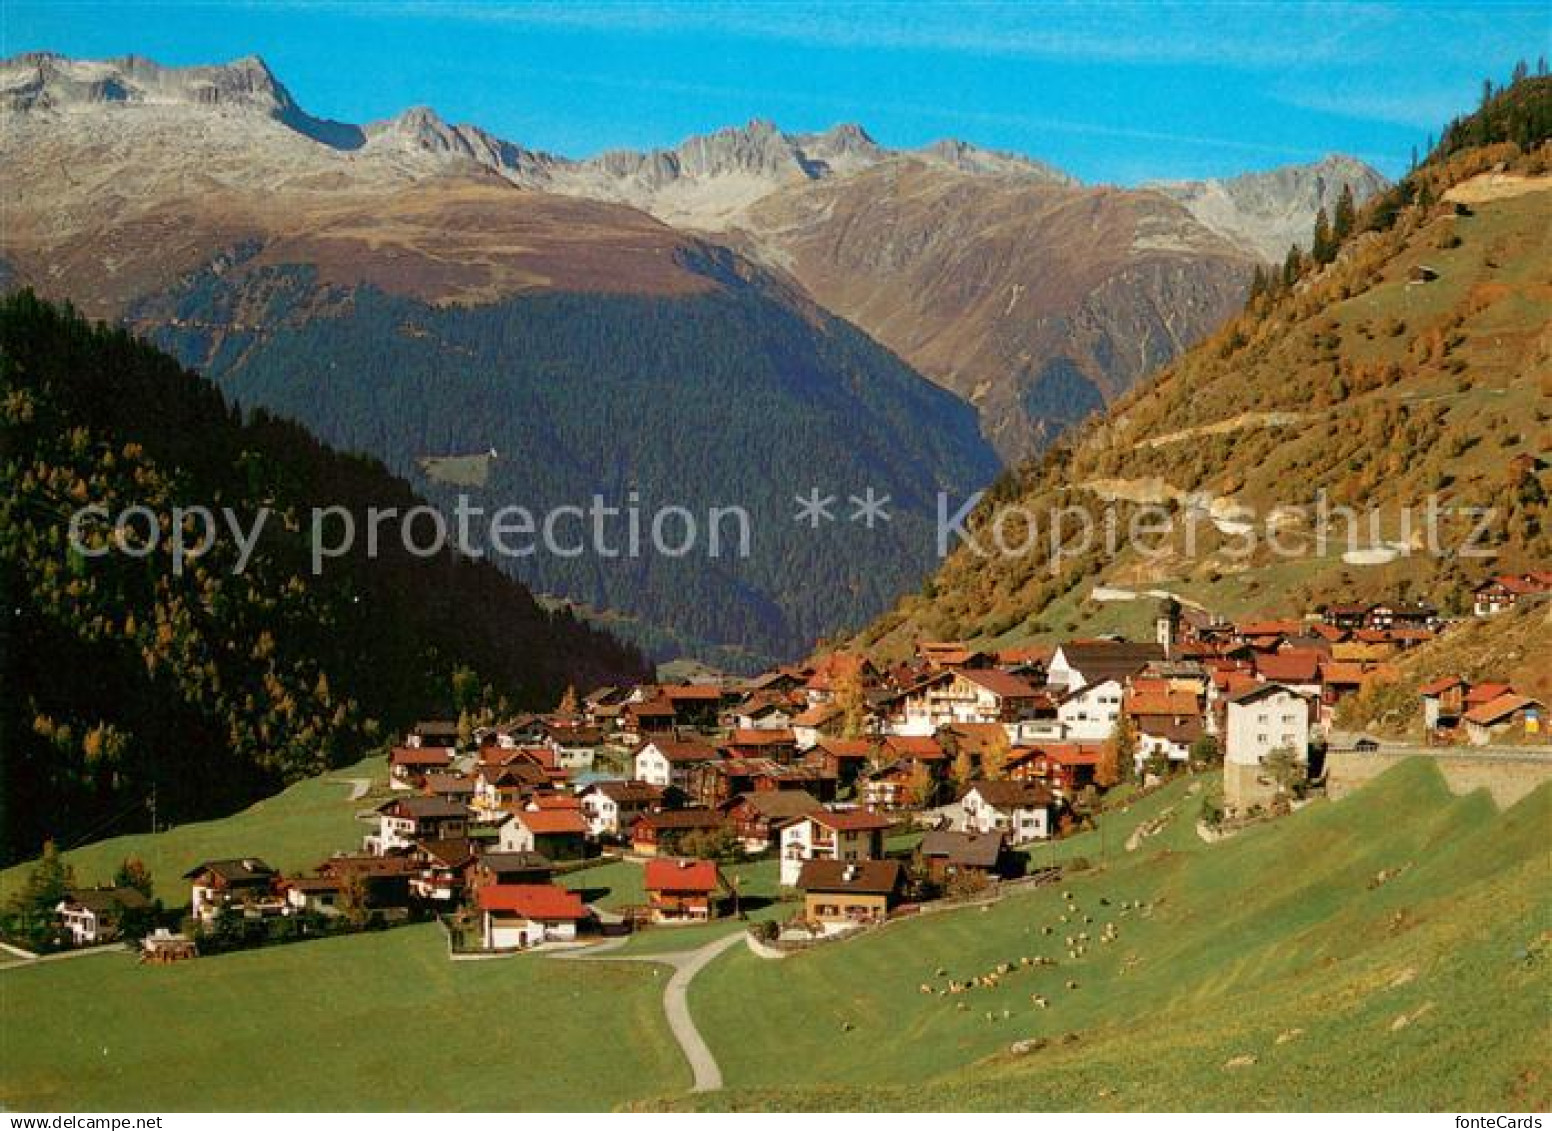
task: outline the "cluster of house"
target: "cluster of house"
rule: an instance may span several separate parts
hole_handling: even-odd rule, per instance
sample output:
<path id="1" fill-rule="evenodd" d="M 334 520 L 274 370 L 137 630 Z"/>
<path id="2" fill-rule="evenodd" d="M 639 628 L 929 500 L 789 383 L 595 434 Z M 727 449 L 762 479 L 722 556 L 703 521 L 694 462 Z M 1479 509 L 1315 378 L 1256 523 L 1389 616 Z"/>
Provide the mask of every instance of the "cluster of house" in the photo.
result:
<path id="1" fill-rule="evenodd" d="M 1332 605 L 1316 619 L 1226 622 L 1167 598 L 1159 603 L 1151 642 L 1101 638 L 988 652 L 952 642 L 922 642 L 911 659 L 887 665 L 844 651 L 749 678 L 598 688 L 563 712 L 528 716 L 462 735 L 451 722 L 421 722 L 389 756 L 392 796 L 377 807 L 359 852 L 333 856 L 305 877 L 284 878 L 257 859 L 210 861 L 190 872 L 193 916 L 206 923 L 239 904 L 247 916 L 445 911 L 473 918 L 481 945 L 499 951 L 574 940 L 598 915 L 556 875 L 608 850 L 644 860 L 645 904 L 628 912 L 638 923 L 704 922 L 737 895 L 715 862 L 733 855 L 775 855 L 782 884 L 804 894 L 804 916 L 814 924 L 850 923 L 887 914 L 905 894 L 908 871 L 884 849 L 886 833 L 905 822 L 931 830 L 918 851 L 919 870 L 937 884 L 1016 871 L 1017 848 L 1055 836 L 1102 789 L 1129 772 L 1145 778 L 1184 764 L 1223 760 L 1226 809 L 1241 812 L 1269 802 L 1284 786 L 1268 770 L 1276 760 L 1308 773 L 1339 702 L 1370 684 L 1395 678 L 1395 658 L 1440 631 L 1438 611 L 1416 602 Z M 1483 742 L 1510 726 L 1538 727 L 1542 706 L 1504 685 L 1449 679 L 1423 688 L 1429 732 Z M 1504 588 L 1550 574 L 1490 581 Z"/>
<path id="2" fill-rule="evenodd" d="M 1546 708 L 1540 701 L 1517 692 L 1510 683 L 1495 680 L 1473 683 L 1457 675 L 1446 675 L 1424 684 L 1419 690 L 1423 705 L 1425 731 L 1431 741 L 1446 743 L 1465 741 L 1472 745 L 1486 745 L 1507 732 L 1517 729 L 1528 736 L 1544 733 Z"/>
<path id="3" fill-rule="evenodd" d="M 1514 609 L 1523 603 L 1552 600 L 1552 570 L 1536 570 L 1517 574 L 1496 575 L 1479 584 L 1473 591 L 1473 613 L 1479 617 L 1487 617 Z"/>
<path id="4" fill-rule="evenodd" d="M 564 896 L 541 908 L 538 896 L 478 890 L 465 877 L 485 854 L 564 864 L 609 849 L 647 860 L 645 921 L 701 921 L 718 913 L 731 890 L 713 861 L 733 853 L 775 855 L 782 885 L 802 891 L 811 922 L 849 922 L 887 912 L 906 889 L 906 870 L 885 852 L 885 834 L 906 819 L 933 830 L 921 851 L 921 867 L 938 881 L 969 874 L 1006 874 L 1011 850 L 1055 835 L 1106 772 L 1143 774 L 1224 756 L 1232 806 L 1247 807 L 1272 788 L 1263 767 L 1277 749 L 1307 766 L 1313 741 L 1343 697 L 1391 674 L 1395 655 L 1432 637 L 1439 622 L 1434 609 L 1414 604 L 1332 607 L 1320 621 L 1222 623 L 1168 600 L 1160 605 L 1153 642 L 1095 639 L 985 653 L 954 642 L 925 642 L 908 661 L 886 665 L 846 651 L 742 680 L 595 689 L 566 714 L 531 717 L 477 732 L 463 754 L 448 724 L 425 724 L 389 758 L 397 795 L 381 806 L 364 855 L 404 859 L 418 897 L 448 906 L 469 903 L 485 915 L 491 946 L 557 938 L 556 914 L 586 914 Z"/>

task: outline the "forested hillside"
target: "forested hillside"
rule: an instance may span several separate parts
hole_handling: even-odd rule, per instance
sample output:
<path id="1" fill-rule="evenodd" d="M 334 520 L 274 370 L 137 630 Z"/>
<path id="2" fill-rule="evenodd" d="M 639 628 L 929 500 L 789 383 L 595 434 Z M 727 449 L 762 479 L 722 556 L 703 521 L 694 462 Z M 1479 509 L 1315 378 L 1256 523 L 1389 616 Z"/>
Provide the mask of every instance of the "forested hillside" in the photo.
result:
<path id="1" fill-rule="evenodd" d="M 353 760 L 418 717 L 553 705 L 567 685 L 619 680 L 644 671 L 639 654 L 567 616 L 543 611 L 522 587 L 488 565 L 450 556 L 416 559 L 388 540 L 373 561 L 359 550 L 312 575 L 308 539 L 311 507 L 416 506 L 412 490 L 373 460 L 337 454 L 294 424 L 258 412 L 240 416 L 213 385 L 121 331 L 105 330 L 23 292 L 0 300 L 0 718 L 0 860 L 34 854 L 45 836 L 68 844 L 91 836 L 146 828 L 152 794 L 162 822 L 223 813 L 283 784 Z M 229 535 L 177 575 L 168 541 L 173 506 L 231 507 L 249 530 L 260 506 L 272 511 L 244 572 L 234 573 L 239 550 Z M 93 503 L 116 515 L 131 504 L 151 508 L 165 536 L 149 555 L 79 553 L 66 540 L 71 514 Z M 85 527 L 93 548 L 104 548 L 113 531 L 96 522 Z"/>
<path id="2" fill-rule="evenodd" d="M 1003 545 L 1021 546 L 1027 527 L 1015 507 L 1043 522 L 1059 507 L 1079 507 L 1100 521 L 1108 509 L 1122 532 L 1144 505 L 1162 507 L 1174 523 L 1171 537 L 1116 552 L 1058 536 L 1053 556 L 1048 522 L 1031 552 L 1008 556 L 960 551 L 919 595 L 908 598 L 862 637 L 869 645 L 900 649 L 919 636 L 1009 641 L 1049 633 L 1147 630 L 1148 602 L 1119 600 L 1125 593 L 1165 589 L 1227 615 L 1301 613 L 1328 601 L 1413 595 L 1458 612 L 1482 576 L 1552 561 L 1552 533 L 1547 514 L 1552 406 L 1552 78 L 1522 77 L 1451 127 L 1428 159 L 1366 206 L 1320 213 L 1307 251 L 1294 250 L 1280 272 L 1262 272 L 1243 314 L 1041 460 L 1003 478 L 972 524 L 982 546 L 998 511 L 1006 511 Z M 1429 547 L 1428 507 L 1437 507 L 1438 552 Z"/>
<path id="3" fill-rule="evenodd" d="M 503 561 L 533 589 L 631 617 L 614 623 L 668 655 L 689 654 L 737 668 L 798 654 L 824 632 L 858 627 L 932 568 L 934 494 L 942 487 L 960 498 L 991 479 L 996 465 L 969 406 L 927 382 L 860 332 L 728 253 L 702 247 L 682 262 L 708 285 L 702 293 L 683 295 L 532 294 L 479 305 L 438 305 L 372 287 L 326 285 L 311 266 L 229 262 L 190 277 L 172 293 L 137 304 L 128 316 L 183 362 L 202 369 L 238 400 L 303 421 L 329 443 L 373 454 L 449 508 L 460 492 L 486 511 L 519 504 L 540 515 L 562 504 L 586 506 L 595 493 L 622 507 L 634 491 L 646 523 L 661 506 L 687 507 L 701 522 L 701 541 L 681 559 L 647 549 L 638 557 L 539 553 Z M 740 561 L 729 544 L 713 559 L 706 537 L 709 508 L 741 506 L 750 514 L 750 558 Z M 815 488 L 838 497 L 835 522 L 817 529 L 794 523 L 795 498 Z M 849 496 L 871 489 L 889 497 L 890 520 L 870 530 L 847 521 Z"/>

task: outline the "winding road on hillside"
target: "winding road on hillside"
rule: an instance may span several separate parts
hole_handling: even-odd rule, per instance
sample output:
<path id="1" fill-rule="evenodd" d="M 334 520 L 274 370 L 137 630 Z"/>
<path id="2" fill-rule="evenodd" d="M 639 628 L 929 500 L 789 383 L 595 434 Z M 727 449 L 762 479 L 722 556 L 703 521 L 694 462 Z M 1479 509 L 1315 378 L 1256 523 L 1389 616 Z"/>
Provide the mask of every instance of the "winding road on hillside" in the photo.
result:
<path id="1" fill-rule="evenodd" d="M 688 988 L 695 976 L 716 957 L 742 941 L 745 932 L 737 930 L 695 950 L 640 955 L 615 953 L 612 948 L 609 953 L 599 953 L 600 948 L 593 948 L 593 952 L 564 952 L 552 954 L 552 958 L 574 961 L 627 961 L 653 963 L 670 966 L 674 971 L 664 991 L 664 1009 L 670 1029 L 689 1062 L 693 1075 L 692 1092 L 719 1091 L 723 1085 L 721 1071 L 712 1052 L 695 1025 L 688 1006 Z"/>

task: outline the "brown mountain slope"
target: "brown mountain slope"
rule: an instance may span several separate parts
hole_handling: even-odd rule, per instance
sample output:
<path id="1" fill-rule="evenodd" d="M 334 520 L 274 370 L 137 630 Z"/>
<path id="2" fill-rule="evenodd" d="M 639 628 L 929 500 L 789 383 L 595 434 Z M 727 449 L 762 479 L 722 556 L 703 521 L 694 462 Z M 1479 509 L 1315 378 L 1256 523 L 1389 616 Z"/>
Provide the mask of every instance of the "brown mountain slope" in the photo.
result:
<path id="1" fill-rule="evenodd" d="M 1546 502 L 1552 478 L 1552 158 L 1544 132 L 1528 151 L 1509 141 L 1443 154 L 1369 209 L 1330 266 L 1305 265 L 1298 281 L 1253 306 L 1065 445 L 1001 483 L 969 524 L 973 542 L 962 544 L 920 595 L 907 598 L 861 639 L 888 650 L 925 636 L 1008 642 L 1044 634 L 1146 631 L 1153 603 L 1135 597 L 1167 591 L 1227 614 L 1302 612 L 1322 601 L 1413 593 L 1458 609 L 1469 586 L 1488 573 L 1552 561 L 1552 532 Z M 1099 526 L 1086 546 L 1073 517 L 1053 540 L 1054 510 L 1069 505 Z M 1133 516 L 1170 525 L 1167 534 L 1128 538 Z M 1535 79 L 1520 95 L 1552 100 L 1552 82 Z M 1108 515 L 1118 531 L 1113 550 L 1102 535 Z M 1000 520 L 1006 554 L 990 538 Z M 1029 519 L 1037 524 L 1037 539 L 1025 549 Z"/>
<path id="2" fill-rule="evenodd" d="M 796 184 L 769 194 L 744 211 L 735 231 L 753 253 L 789 270 L 821 303 L 860 325 L 927 375 L 976 404 L 989 439 L 1007 459 L 1026 456 L 1198 340 L 1240 305 L 1255 258 L 1199 224 L 1182 206 L 1158 194 L 1068 185 L 1018 176 L 971 175 L 946 166 L 901 157 L 872 167 L 849 178 Z"/>
<path id="3" fill-rule="evenodd" d="M 1291 232 L 1308 233 L 1316 208 L 1349 184 L 1361 199 L 1384 181 L 1360 161 L 1337 158 L 1224 180 L 1126 190 L 1086 187 L 1042 162 L 949 139 L 916 150 L 890 150 L 849 123 L 816 134 L 787 134 L 764 120 L 687 139 L 673 149 L 611 152 L 581 161 L 527 149 L 471 125 L 450 125 L 424 106 L 361 127 L 308 116 L 257 57 L 219 66 L 167 67 L 136 57 L 87 62 L 35 52 L 0 61 L 0 106 L 10 110 L 0 154 L 23 168 L 7 187 L 17 216 L 0 249 L 18 273 L 49 293 L 82 296 L 102 314 L 204 262 L 201 248 L 277 236 L 306 244 L 288 250 L 331 268 L 330 282 L 369 282 L 439 301 L 482 301 L 527 288 L 676 294 L 703 284 L 675 266 L 676 232 L 704 232 L 790 274 L 822 302 L 889 346 L 918 370 L 976 405 L 985 432 L 1008 461 L 1031 454 L 1209 332 L 1237 307 L 1254 265 Z M 480 190 L 498 179 L 533 191 L 518 197 Z M 375 248 L 398 260 L 388 270 L 362 261 Z M 173 167 L 137 155 L 178 153 Z"/>
<path id="4" fill-rule="evenodd" d="M 342 151 L 323 145 L 275 120 L 251 113 L 226 115 L 177 105 L 6 112 L 0 143 L 6 201 L 0 253 L 19 277 L 46 294 L 69 298 L 95 317 L 113 317 L 136 297 L 160 290 L 223 250 L 244 243 L 262 243 L 261 263 L 315 262 L 326 282 L 370 284 L 437 303 L 483 301 L 505 294 L 540 288 L 615 293 L 682 294 L 704 289 L 706 281 L 684 267 L 679 256 L 698 242 L 627 206 L 526 191 L 470 163 L 451 166 L 433 155 L 391 150 Z"/>

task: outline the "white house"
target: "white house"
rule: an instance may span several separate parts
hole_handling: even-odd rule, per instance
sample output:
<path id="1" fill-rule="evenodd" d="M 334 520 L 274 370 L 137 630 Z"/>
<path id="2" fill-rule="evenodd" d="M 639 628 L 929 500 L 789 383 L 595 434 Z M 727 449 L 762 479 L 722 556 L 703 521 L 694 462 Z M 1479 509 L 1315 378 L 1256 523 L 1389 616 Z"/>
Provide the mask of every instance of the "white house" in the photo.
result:
<path id="1" fill-rule="evenodd" d="M 1300 761 L 1307 761 L 1310 734 L 1311 700 L 1280 684 L 1264 684 L 1230 697 L 1226 705 L 1224 755 L 1226 761 L 1239 765 L 1260 766 L 1274 749 L 1290 749 Z"/>
<path id="2" fill-rule="evenodd" d="M 365 852 L 381 856 L 398 849 L 412 847 L 419 839 L 457 839 L 468 835 L 469 810 L 465 805 L 438 797 L 418 795 L 393 799 L 377 808 L 379 824 L 378 833 L 364 838 Z"/>
<path id="3" fill-rule="evenodd" d="M 1054 688 L 1070 691 L 1107 680 L 1123 683 L 1150 663 L 1166 659 L 1165 648 L 1157 643 L 1147 644 L 1107 640 L 1088 640 L 1064 643 L 1057 648 L 1047 666 L 1047 683 Z"/>
<path id="4" fill-rule="evenodd" d="M 1247 689 L 1229 697 L 1226 702 L 1223 744 L 1226 806 L 1232 811 L 1266 803 L 1277 795 L 1276 785 L 1265 778 L 1261 771 L 1269 755 L 1276 750 L 1289 749 L 1300 763 L 1307 764 L 1312 720 L 1315 702 L 1282 685 L 1269 683 Z"/>
<path id="5" fill-rule="evenodd" d="M 1071 691 L 1057 704 L 1057 716 L 1064 740 L 1084 742 L 1106 741 L 1113 734 L 1121 713 L 1124 689 L 1119 679 L 1107 678 Z"/>
<path id="6" fill-rule="evenodd" d="M 822 702 L 814 704 L 793 718 L 791 728 L 799 750 L 805 751 L 813 748 L 831 731 L 838 729 L 842 723 L 844 712 L 840 706 L 832 702 Z"/>
<path id="7" fill-rule="evenodd" d="M 1189 761 L 1193 744 L 1206 732 L 1201 719 L 1190 719 L 1179 722 L 1148 719 L 1137 722 L 1135 758 L 1135 768 L 1140 773 L 1148 760 L 1159 755 L 1173 763 L 1182 764 Z"/>
<path id="8" fill-rule="evenodd" d="M 979 723 L 1013 723 L 1032 710 L 1041 693 L 1021 677 L 994 669 L 945 669 L 934 673 L 897 695 L 888 706 L 888 728 L 891 733 L 904 736 L 933 735 L 940 727 Z"/>
<path id="9" fill-rule="evenodd" d="M 556 861 L 582 858 L 586 851 L 585 840 L 588 826 L 582 812 L 576 809 L 525 810 L 511 811 L 499 825 L 497 842 L 500 851 L 507 853 L 536 852 Z"/>
<path id="10" fill-rule="evenodd" d="M 792 721 L 800 713 L 791 708 L 775 702 L 765 701 L 749 707 L 740 708 L 733 716 L 734 729 L 747 730 L 786 730 L 791 728 Z"/>
<path id="11" fill-rule="evenodd" d="M 272 887 L 279 874 L 262 860 L 251 858 L 206 861 L 186 873 L 183 878 L 191 882 L 191 915 L 208 919 L 225 907 L 234 905 L 261 904 L 270 900 Z"/>
<path id="12" fill-rule="evenodd" d="M 642 814 L 662 806 L 665 788 L 642 781 L 602 781 L 589 786 L 580 796 L 583 816 L 587 823 L 589 835 L 596 837 L 624 837 L 629 835 L 633 822 Z"/>
<path id="13" fill-rule="evenodd" d="M 523 949 L 549 942 L 571 942 L 576 939 L 578 924 L 588 916 L 579 893 L 545 883 L 482 886 L 476 898 L 482 917 L 482 945 L 489 950 Z"/>
<path id="14" fill-rule="evenodd" d="M 893 823 L 885 817 L 859 810 L 840 812 L 826 810 L 799 816 L 780 827 L 780 881 L 783 886 L 796 886 L 805 862 L 816 859 L 850 862 L 882 858 L 884 832 Z"/>
<path id="15" fill-rule="evenodd" d="M 140 890 L 129 887 L 74 890 L 68 893 L 55 907 L 63 926 L 70 932 L 73 945 L 79 947 L 114 941 L 118 936 L 124 912 L 147 910 L 151 905 Z"/>
<path id="16" fill-rule="evenodd" d="M 721 755 L 715 748 L 700 742 L 661 738 L 649 740 L 638 749 L 635 758 L 635 779 L 664 789 L 671 786 L 686 790 L 690 770 L 697 765 L 717 760 Z"/>
<path id="17" fill-rule="evenodd" d="M 973 833 L 1003 832 L 1008 844 L 1016 846 L 1038 840 L 1050 839 L 1054 796 L 1044 787 L 1032 782 L 1005 780 L 975 782 L 959 802 L 963 816 L 962 831 Z"/>
<path id="18" fill-rule="evenodd" d="M 548 732 L 544 745 L 553 753 L 556 768 L 574 772 L 587 772 L 593 768 L 598 747 L 602 744 L 602 732 L 594 727 L 551 727 Z"/>

